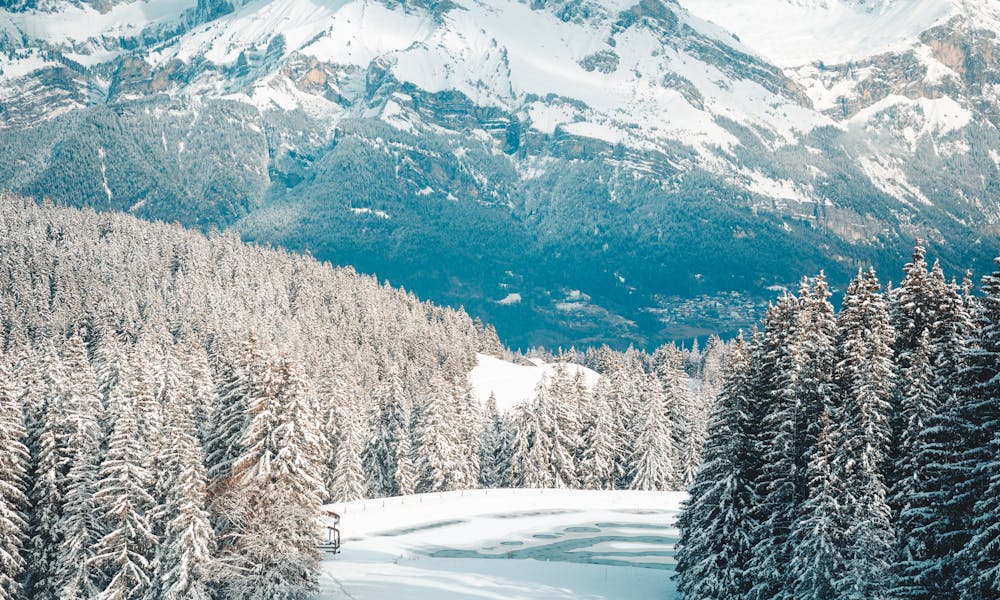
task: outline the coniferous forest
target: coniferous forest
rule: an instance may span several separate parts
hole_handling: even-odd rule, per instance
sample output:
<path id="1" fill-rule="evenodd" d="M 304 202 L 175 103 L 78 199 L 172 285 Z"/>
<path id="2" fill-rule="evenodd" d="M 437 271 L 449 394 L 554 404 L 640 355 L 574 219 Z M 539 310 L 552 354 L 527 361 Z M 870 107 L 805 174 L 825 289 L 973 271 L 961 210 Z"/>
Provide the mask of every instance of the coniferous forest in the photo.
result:
<path id="1" fill-rule="evenodd" d="M 682 536 L 677 568 L 678 587 L 685 599 L 941 599 L 986 600 L 1000 597 L 1000 271 L 984 278 L 977 293 L 970 281 L 949 281 L 936 263 L 930 267 L 919 243 L 897 286 L 882 286 L 873 271 L 860 272 L 850 285 L 836 315 L 823 276 L 804 282 L 797 295 L 785 295 L 772 306 L 761 329 L 732 344 L 704 450 L 704 459 L 679 522 Z"/>
<path id="2" fill-rule="evenodd" d="M 435 306 L 373 279 L 305 257 L 244 244 L 233 234 L 200 235 L 176 226 L 148 223 L 120 214 L 63 208 L 0 195 L 0 447 L 0 600 L 23 598 L 180 599 L 287 599 L 312 597 L 319 573 L 318 511 L 323 502 L 481 487 L 560 487 L 597 489 L 680 490 L 694 479 L 705 438 L 709 404 L 717 391 L 727 346 L 715 339 L 701 352 L 665 346 L 652 353 L 595 348 L 549 358 L 584 364 L 603 374 L 591 389 L 574 369 L 559 365 L 527 401 L 509 414 L 474 397 L 467 375 L 481 353 L 519 358 L 504 350 L 493 330 L 461 312 Z"/>
<path id="3" fill-rule="evenodd" d="M 975 285 L 949 279 L 919 244 L 898 285 L 882 285 L 873 270 L 859 271 L 835 310 L 822 273 L 773 304 L 760 328 L 727 343 L 713 337 L 704 349 L 664 346 L 651 353 L 596 348 L 532 354 L 556 363 L 529 398 L 506 412 L 476 396 L 468 376 L 480 354 L 525 361 L 503 347 L 492 327 L 367 277 L 302 256 L 246 244 L 230 233 L 204 236 L 179 227 L 3 196 L 0 207 L 0 458 L 0 598 L 203 599 L 299 599 L 315 595 L 320 569 L 318 514 L 325 503 L 429 492 L 495 487 L 654 490 L 687 490 L 675 576 L 683 599 L 993 599 L 1000 592 L 1000 270 Z M 591 385 L 574 365 L 583 365 L 601 374 Z"/>

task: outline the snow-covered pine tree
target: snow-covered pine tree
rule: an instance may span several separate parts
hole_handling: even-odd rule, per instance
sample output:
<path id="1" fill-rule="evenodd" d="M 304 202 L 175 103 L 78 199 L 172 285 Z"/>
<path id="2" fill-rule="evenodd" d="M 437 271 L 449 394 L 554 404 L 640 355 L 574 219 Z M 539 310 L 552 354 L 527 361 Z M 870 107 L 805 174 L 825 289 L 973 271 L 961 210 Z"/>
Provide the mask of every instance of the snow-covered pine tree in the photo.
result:
<path id="1" fill-rule="evenodd" d="M 366 483 L 362 460 L 364 434 L 363 425 L 357 410 L 351 405 L 339 408 L 336 417 L 339 438 L 335 453 L 334 463 L 328 488 L 328 494 L 331 501 L 342 502 L 357 500 L 364 496 Z"/>
<path id="2" fill-rule="evenodd" d="M 663 491 L 669 489 L 676 483 L 675 450 L 674 439 L 671 433 L 671 425 L 667 419 L 663 397 L 663 387 L 654 374 L 646 374 L 642 390 L 642 402 L 640 410 L 640 424 L 634 444 L 631 463 L 633 470 L 630 477 L 630 489 Z"/>
<path id="3" fill-rule="evenodd" d="M 161 401 L 162 394 L 165 389 L 176 390 L 179 373 L 174 369 L 163 369 L 164 346 L 160 342 L 162 335 L 169 335 L 150 326 L 139 338 L 136 344 L 130 348 L 125 383 L 126 393 L 135 403 L 136 421 L 140 438 L 148 441 L 142 450 L 146 468 L 151 471 L 156 468 L 154 462 L 160 448 L 162 423 L 163 419 Z M 161 376 L 165 370 L 176 380 L 168 387 Z"/>
<path id="4" fill-rule="evenodd" d="M 509 470 L 507 476 L 508 486 L 518 488 L 545 488 L 554 486 L 550 464 L 551 451 L 549 447 L 549 438 L 543 432 L 539 416 L 540 410 L 534 402 L 525 402 L 516 406 L 513 424 L 514 431 Z M 544 388 L 544 384 L 540 384 L 539 389 Z"/>
<path id="5" fill-rule="evenodd" d="M 799 469 L 805 471 L 810 461 L 810 454 L 818 439 L 820 415 L 824 409 L 834 404 L 837 391 L 834 379 L 834 367 L 838 328 L 825 275 L 822 271 L 811 283 L 804 279 L 800 295 L 801 307 L 796 317 L 794 344 L 799 347 L 799 361 L 793 394 L 797 397 L 795 450 Z M 796 496 L 800 503 L 808 494 L 808 480 L 801 480 Z"/>
<path id="6" fill-rule="evenodd" d="M 962 374 L 964 407 L 972 426 L 966 459 L 972 470 L 969 482 L 970 492 L 975 500 L 970 527 L 971 539 L 962 552 L 961 561 L 967 565 L 965 579 L 959 584 L 963 600 L 977 600 L 1000 596 L 1000 375 L 1000 272 L 996 271 L 983 278 L 981 298 L 975 314 L 975 336 L 966 355 L 967 370 Z"/>
<path id="7" fill-rule="evenodd" d="M 138 435 L 135 400 L 124 396 L 117 390 L 112 390 L 109 409 L 115 417 L 107 452 L 101 463 L 97 488 L 94 498 L 95 508 L 104 534 L 96 543 L 91 561 L 101 593 L 96 597 L 101 600 L 130 600 L 144 598 L 150 584 L 150 559 L 156 548 L 157 540 L 151 530 L 147 516 L 155 503 L 151 494 L 152 476 L 143 465 L 143 449 L 145 442 Z"/>
<path id="8" fill-rule="evenodd" d="M 363 460 L 368 480 L 368 497 L 394 496 L 403 494 L 398 485 L 400 470 L 399 458 L 406 457 L 401 469 L 411 472 L 403 479 L 412 479 L 412 466 L 407 455 L 410 447 L 409 432 L 410 412 L 409 401 L 404 395 L 402 383 L 397 372 L 391 372 L 380 388 L 376 403 L 372 436 L 364 452 Z M 406 452 L 400 452 L 400 445 L 405 445 Z"/>
<path id="9" fill-rule="evenodd" d="M 482 423 L 482 407 L 469 382 L 464 373 L 458 373 L 451 382 L 451 395 L 454 405 L 452 412 L 454 419 L 453 425 L 448 432 L 451 436 L 455 463 L 446 485 L 446 489 L 470 489 L 478 484 L 480 472 L 478 444 Z"/>
<path id="10" fill-rule="evenodd" d="M 552 473 L 551 478 L 557 488 L 577 488 L 577 470 L 575 462 L 576 451 L 580 444 L 579 437 L 580 426 L 579 415 L 580 398 L 573 378 L 564 362 L 558 362 L 551 378 L 541 384 L 536 399 L 539 409 L 539 421 L 542 427 L 542 433 L 547 439 L 550 452 L 549 467 Z"/>
<path id="11" fill-rule="evenodd" d="M 615 453 L 617 448 L 615 433 L 615 421 L 609 406 L 609 399 L 612 394 L 610 379 L 602 376 L 594 386 L 583 426 L 582 447 L 579 463 L 580 471 L 578 475 L 581 486 L 585 489 L 615 489 Z"/>
<path id="12" fill-rule="evenodd" d="M 747 469 L 755 451 L 749 431 L 753 424 L 750 420 L 752 386 L 750 368 L 750 351 L 740 335 L 733 344 L 729 360 L 723 370 L 724 383 L 709 427 L 710 434 L 704 447 L 704 461 L 689 489 L 689 496 L 678 522 L 681 533 L 676 568 L 679 592 L 688 600 L 734 600 L 746 598 L 752 583 L 748 570 L 753 540 L 752 521 L 749 516 L 756 502 L 754 484 Z"/>
<path id="13" fill-rule="evenodd" d="M 350 391 L 347 379 L 342 373 L 345 368 L 344 364 L 325 366 L 316 384 L 319 417 L 322 421 L 322 430 L 326 439 L 327 455 L 324 461 L 325 500 L 334 500 L 333 492 L 336 486 L 335 477 L 343 430 L 347 408 L 354 400 Z M 363 481 L 363 472 L 357 477 Z M 358 451 L 358 457 L 363 452 L 363 448 Z M 363 443 L 359 437 L 359 443 Z"/>
<path id="14" fill-rule="evenodd" d="M 72 428 L 67 444 L 72 457 L 66 481 L 65 501 L 61 527 L 62 542 L 57 549 L 57 580 L 61 598 L 71 599 L 93 596 L 96 592 L 95 576 L 91 571 L 91 562 L 96 542 L 103 533 L 98 522 L 94 503 L 104 437 L 104 431 L 101 422 L 103 418 L 103 404 L 93 370 L 87 360 L 86 349 L 80 336 L 72 336 L 63 348 L 63 360 L 70 378 L 67 384 L 67 409 Z"/>
<path id="15" fill-rule="evenodd" d="M 896 450 L 890 453 L 894 458 L 894 464 L 890 471 L 894 474 L 893 484 L 889 491 L 889 506 L 895 509 L 894 520 L 900 560 L 906 562 L 916 559 L 923 554 L 921 538 L 907 535 L 913 525 L 909 522 L 913 514 L 907 511 L 912 498 L 921 488 L 922 470 L 918 461 L 918 445 L 933 416 L 938 410 L 938 401 L 934 386 L 934 375 L 930 360 L 931 353 L 929 332 L 925 329 L 918 341 L 916 348 L 908 354 L 908 365 L 901 373 L 902 383 L 898 397 L 900 412 L 899 417 L 904 426 L 898 439 Z M 901 511 L 906 511 L 906 516 L 900 515 Z"/>
<path id="16" fill-rule="evenodd" d="M 23 593 L 21 578 L 26 567 L 25 554 L 28 533 L 26 488 L 28 483 L 29 452 L 25 445 L 26 433 L 23 408 L 14 393 L 12 375 L 0 347 L 0 449 L 0 548 L 0 600 L 19 600 Z"/>
<path id="17" fill-rule="evenodd" d="M 226 547 L 220 558 L 223 598 L 234 600 L 306 599 L 317 589 L 319 559 L 316 543 L 316 522 L 323 485 L 320 469 L 325 452 L 306 386 L 297 367 L 287 355 L 283 355 L 262 375 L 262 393 L 248 405 L 250 420 L 240 444 L 244 450 L 234 463 L 234 492 L 227 517 L 233 525 L 233 542 Z"/>
<path id="18" fill-rule="evenodd" d="M 816 447 L 811 454 L 807 472 L 809 484 L 809 494 L 799 510 L 790 535 L 791 559 L 788 568 L 790 573 L 792 597 L 803 600 L 825 600 L 838 597 L 838 582 L 846 570 L 844 551 L 846 545 L 845 538 L 848 516 L 838 502 L 843 496 L 842 483 L 833 463 L 837 458 L 837 431 L 831 413 L 835 409 L 831 406 L 825 406 L 821 413 Z"/>
<path id="19" fill-rule="evenodd" d="M 665 418 L 669 424 L 671 438 L 674 473 L 672 486 L 679 489 L 688 485 L 692 482 L 701 461 L 701 451 L 705 439 L 708 415 L 707 406 L 699 404 L 691 392 L 690 380 L 684 370 L 682 353 L 673 344 L 657 348 L 653 356 L 654 374 L 661 384 Z"/>
<path id="20" fill-rule="evenodd" d="M 938 319 L 934 324 L 930 340 L 934 378 L 935 410 L 914 445 L 911 461 L 913 472 L 918 473 L 907 503 L 901 507 L 896 524 L 897 537 L 906 544 L 896 567 L 895 596 L 901 598 L 933 598 L 952 593 L 966 574 L 960 554 L 970 537 L 972 525 L 970 521 L 976 501 L 969 485 L 975 466 L 969 463 L 969 441 L 974 438 L 974 429 L 963 392 L 964 361 L 972 326 L 965 303 L 955 286 L 947 286 L 937 264 L 931 274 L 932 283 L 942 290 L 938 295 L 941 301 L 937 309 Z"/>
<path id="21" fill-rule="evenodd" d="M 415 416 L 414 431 L 414 452 L 417 481 L 416 491 L 422 493 L 444 491 L 454 478 L 452 471 L 457 468 L 456 451 L 451 429 L 453 425 L 450 392 L 450 387 L 445 380 L 438 378 L 432 382 Z"/>
<path id="22" fill-rule="evenodd" d="M 395 491 L 400 495 L 405 495 L 414 494 L 416 487 L 416 473 L 412 458 L 412 450 L 409 423 L 403 431 L 395 448 L 395 471 L 393 475 L 393 482 L 395 487 Z"/>
<path id="23" fill-rule="evenodd" d="M 211 600 L 210 585 L 214 545 L 214 536 L 206 506 L 207 477 L 204 465 L 204 453 L 198 438 L 199 432 L 190 413 L 199 407 L 189 396 L 175 399 L 164 407 L 166 421 L 163 459 L 161 477 L 169 480 L 163 510 L 165 528 L 156 559 L 155 580 L 151 583 L 154 594 L 159 600 Z"/>
<path id="24" fill-rule="evenodd" d="M 67 405 L 67 372 L 53 345 L 49 344 L 41 353 L 40 364 L 40 427 L 29 436 L 33 462 L 33 484 L 29 496 L 31 508 L 30 518 L 31 532 L 27 586 L 29 596 L 57 598 L 59 591 L 57 547 L 62 543 L 62 522 L 65 499 L 66 477 L 72 460 L 67 439 L 73 427 Z"/>
<path id="25" fill-rule="evenodd" d="M 801 500 L 798 496 L 805 474 L 800 463 L 801 455 L 797 446 L 797 380 L 802 359 L 796 324 L 800 301 L 786 293 L 768 312 L 760 350 L 760 379 L 756 381 L 760 424 L 755 441 L 762 463 L 756 482 L 756 492 L 759 499 L 754 517 L 757 521 L 750 570 L 754 585 L 750 596 L 759 600 L 787 597 L 791 590 L 788 570 L 783 568 L 790 560 L 788 536 Z"/>
<path id="26" fill-rule="evenodd" d="M 888 307 L 874 272 L 870 270 L 852 281 L 846 293 L 838 322 L 839 336 L 837 352 L 836 378 L 843 400 L 837 426 L 837 448 L 833 461 L 835 474 L 844 491 L 837 503 L 846 516 L 844 569 L 835 582 L 838 598 L 874 600 L 891 597 L 890 555 L 895 543 L 884 475 L 892 433 L 891 423 L 894 377 L 892 343 L 895 334 L 889 319 Z"/>
<path id="27" fill-rule="evenodd" d="M 172 350 L 184 368 L 185 377 L 193 405 L 194 420 L 199 430 L 199 438 L 204 444 L 210 434 L 213 413 L 217 404 L 217 394 L 208 355 L 203 345 L 191 336 L 183 339 Z"/>
<path id="28" fill-rule="evenodd" d="M 111 390 L 121 385 L 126 376 L 123 372 L 128 366 L 128 357 L 126 345 L 110 330 L 99 338 L 96 344 L 93 365 L 98 384 L 98 390 L 105 405 L 107 404 Z"/>
<path id="29" fill-rule="evenodd" d="M 210 488 L 210 498 L 221 495 L 229 484 L 235 462 L 244 450 L 240 445 L 249 422 L 248 406 L 263 394 L 262 375 L 267 372 L 267 359 L 261 349 L 256 333 L 251 333 L 236 356 L 226 366 L 219 381 L 218 404 L 213 420 L 212 432 L 208 439 L 207 458 L 208 474 L 212 481 Z"/>
<path id="30" fill-rule="evenodd" d="M 509 457 L 508 438 L 504 420 L 498 412 L 495 395 L 491 393 L 486 405 L 483 424 L 479 446 L 480 450 L 480 485 L 485 488 L 496 488 L 502 484 L 503 476 L 508 467 Z"/>
<path id="31" fill-rule="evenodd" d="M 629 489 L 631 482 L 631 474 L 635 471 L 631 462 L 634 455 L 631 447 L 639 426 L 639 405 L 641 401 L 640 381 L 644 372 L 641 366 L 634 361 L 628 361 L 623 358 L 617 358 L 611 362 L 608 376 L 610 380 L 612 393 L 609 399 L 609 407 L 614 418 L 615 440 L 615 489 Z"/>

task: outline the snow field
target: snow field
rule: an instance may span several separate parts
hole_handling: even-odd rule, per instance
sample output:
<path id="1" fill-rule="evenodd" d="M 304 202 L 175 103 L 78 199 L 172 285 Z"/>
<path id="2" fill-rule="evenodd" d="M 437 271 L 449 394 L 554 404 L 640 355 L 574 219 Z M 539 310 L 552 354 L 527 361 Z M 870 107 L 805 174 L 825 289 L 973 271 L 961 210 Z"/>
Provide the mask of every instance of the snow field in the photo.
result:
<path id="1" fill-rule="evenodd" d="M 478 399 L 485 405 L 492 393 L 496 399 L 498 412 L 502 413 L 516 405 L 534 398 L 537 386 L 543 377 L 550 377 L 556 372 L 556 366 L 536 359 L 532 359 L 533 365 L 519 365 L 484 354 L 478 354 L 478 363 L 468 376 Z M 591 389 L 600 377 L 598 373 L 585 367 L 573 364 L 567 364 L 571 376 L 582 371 L 586 386 Z"/>
<path id="2" fill-rule="evenodd" d="M 343 553 L 326 559 L 321 584 L 323 598 L 387 599 L 394 598 L 449 600 L 453 598 L 524 599 L 617 599 L 668 598 L 672 595 L 673 546 L 678 535 L 673 523 L 685 494 L 674 492 L 659 492 L 506 489 L 461 491 L 362 501 L 328 506 L 342 516 Z"/>
<path id="3" fill-rule="evenodd" d="M 958 8 L 954 0 L 898 0 L 894 2 L 862 3 L 838 0 L 805 1 L 793 0 L 680 0 L 681 4 L 695 15 L 709 20 L 736 34 L 742 41 L 766 59 L 780 67 L 795 67 L 818 61 L 836 64 L 910 46 L 917 41 L 920 33 L 955 14 Z"/>

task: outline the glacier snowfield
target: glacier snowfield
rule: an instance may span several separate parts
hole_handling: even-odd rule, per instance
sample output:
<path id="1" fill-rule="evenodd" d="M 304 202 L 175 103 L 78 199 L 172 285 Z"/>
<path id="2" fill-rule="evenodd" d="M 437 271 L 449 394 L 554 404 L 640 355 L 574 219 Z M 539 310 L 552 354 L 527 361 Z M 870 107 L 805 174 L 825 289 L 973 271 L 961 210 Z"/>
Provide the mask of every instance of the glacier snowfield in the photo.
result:
<path id="1" fill-rule="evenodd" d="M 487 599 L 622 600 L 672 597 L 673 591 L 674 548 L 679 534 L 673 524 L 685 494 L 676 492 L 593 491 L 575 490 L 474 490 L 361 501 L 329 506 L 342 516 L 343 553 L 325 558 L 320 597 L 326 599 L 384 600 L 403 598 L 415 600 Z"/>

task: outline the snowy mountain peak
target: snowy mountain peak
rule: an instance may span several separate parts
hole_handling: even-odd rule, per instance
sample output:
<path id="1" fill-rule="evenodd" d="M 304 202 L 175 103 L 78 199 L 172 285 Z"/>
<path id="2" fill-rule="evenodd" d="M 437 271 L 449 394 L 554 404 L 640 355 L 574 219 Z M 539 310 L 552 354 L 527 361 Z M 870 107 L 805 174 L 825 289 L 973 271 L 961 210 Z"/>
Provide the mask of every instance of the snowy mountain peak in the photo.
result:
<path id="1" fill-rule="evenodd" d="M 994 0 L 754 0 L 446 0 L 152 0 L 96 5 L 53 0 L 42 9 L 0 10 L 0 129 L 19 142 L 0 148 L 2 182 L 19 192 L 205 225 L 236 226 L 254 238 L 299 248 L 325 246 L 324 257 L 351 264 L 353 248 L 376 273 L 408 264 L 414 253 L 395 257 L 400 240 L 447 240 L 428 249 L 427 262 L 443 248 L 479 243 L 494 269 L 471 285 L 442 284 L 425 295 L 469 306 L 469 298 L 434 295 L 474 291 L 483 313 L 537 311 L 548 324 L 592 323 L 631 340 L 636 331 L 690 331 L 669 321 L 665 310 L 695 293 L 699 303 L 737 303 L 740 309 L 718 313 L 731 328 L 748 325 L 758 300 L 728 295 L 741 285 L 760 290 L 789 283 L 767 274 L 791 268 L 765 261 L 713 279 L 722 269 L 702 262 L 704 244 L 732 247 L 740 256 L 751 239 L 782 257 L 808 248 L 851 265 L 911 237 L 942 238 L 958 227 L 993 235 L 1000 221 L 992 199 L 1000 166 L 997 26 L 1000 8 Z M 555 265 L 570 255 L 597 265 L 582 284 Z M 478 219 L 505 242 L 470 233 Z M 428 280 L 443 277 L 440 267 L 430 264 Z M 136 177 L 156 180 L 148 188 L 132 185 Z M 702 234 L 706 222 L 724 224 Z M 203 164 L 224 165 L 208 174 Z"/>

